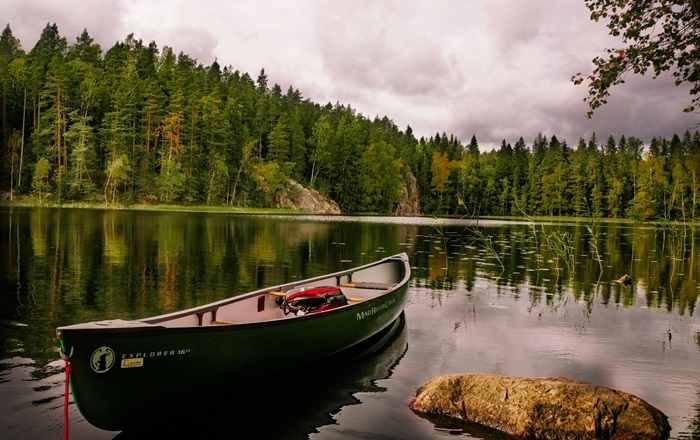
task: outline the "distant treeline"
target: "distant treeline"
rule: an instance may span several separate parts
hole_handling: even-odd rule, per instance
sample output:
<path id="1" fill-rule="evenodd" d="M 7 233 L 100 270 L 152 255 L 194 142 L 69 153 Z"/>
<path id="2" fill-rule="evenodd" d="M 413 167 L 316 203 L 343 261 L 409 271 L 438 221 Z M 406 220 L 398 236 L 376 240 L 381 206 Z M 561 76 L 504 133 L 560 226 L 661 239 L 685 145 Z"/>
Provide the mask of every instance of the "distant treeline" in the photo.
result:
<path id="1" fill-rule="evenodd" d="M 696 201 L 700 182 L 700 134 L 653 140 L 646 151 L 637 137 L 623 137 L 600 144 L 594 137 L 571 148 L 561 139 L 538 136 L 529 147 L 521 137 L 513 146 L 504 141 L 500 149 L 481 154 L 475 136 L 467 146 L 444 133 L 417 140 L 409 126 L 403 131 L 388 117 L 369 119 L 343 104 L 314 104 L 291 86 L 284 92 L 278 84 L 270 84 L 263 69 L 254 81 L 249 75 L 215 62 L 206 67 L 184 54 L 127 36 L 104 53 L 85 30 L 71 45 L 60 35 L 56 24 L 47 24 L 35 46 L 27 54 L 7 26 L 0 37 L 0 82 L 2 89 L 2 119 L 0 129 L 3 156 L 0 189 L 52 201 L 81 200 L 115 202 L 169 202 L 264 206 L 274 205 L 291 177 L 332 197 L 345 212 L 392 212 L 399 202 L 404 185 L 419 195 L 421 208 L 425 214 L 479 215 L 587 215 L 642 218 L 687 219 L 700 215 Z"/>

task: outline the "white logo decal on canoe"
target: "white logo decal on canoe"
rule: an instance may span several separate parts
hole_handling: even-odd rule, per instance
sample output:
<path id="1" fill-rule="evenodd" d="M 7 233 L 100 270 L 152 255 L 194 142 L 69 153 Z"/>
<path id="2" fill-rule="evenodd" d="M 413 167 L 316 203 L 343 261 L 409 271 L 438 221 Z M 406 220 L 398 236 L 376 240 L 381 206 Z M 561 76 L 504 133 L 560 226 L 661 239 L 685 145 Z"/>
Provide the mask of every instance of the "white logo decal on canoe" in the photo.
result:
<path id="1" fill-rule="evenodd" d="M 357 312 L 356 316 L 356 320 L 360 321 L 373 316 L 385 310 L 395 303 L 397 299 L 393 298 L 383 303 L 363 311 Z"/>
<path id="2" fill-rule="evenodd" d="M 122 353 L 121 358 L 122 360 L 126 359 L 137 358 L 154 358 L 177 357 L 186 356 L 191 353 L 191 348 L 178 348 L 180 349 L 160 350 L 155 350 L 139 352 L 126 353 Z"/>
<path id="3" fill-rule="evenodd" d="M 116 357 L 115 352 L 111 348 L 106 346 L 102 346 L 94 350 L 91 356 L 90 361 L 90 366 L 93 371 L 97 373 L 105 373 L 111 369 L 115 361 Z"/>

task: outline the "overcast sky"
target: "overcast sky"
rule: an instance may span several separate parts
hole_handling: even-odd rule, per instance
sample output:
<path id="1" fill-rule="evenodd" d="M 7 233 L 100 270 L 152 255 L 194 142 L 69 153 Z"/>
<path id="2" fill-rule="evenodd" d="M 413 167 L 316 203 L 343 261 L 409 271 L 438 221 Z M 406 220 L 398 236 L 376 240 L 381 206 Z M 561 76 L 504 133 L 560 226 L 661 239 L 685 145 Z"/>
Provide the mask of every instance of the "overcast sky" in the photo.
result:
<path id="1" fill-rule="evenodd" d="M 631 76 L 626 85 L 616 88 L 608 105 L 589 120 L 585 118 L 584 89 L 569 82 L 573 73 L 590 71 L 591 58 L 617 43 L 609 37 L 603 24 L 591 22 L 582 0 L 366 1 L 315 0 L 261 1 L 189 1 L 181 0 L 117 1 L 63 0 L 59 1 L 3 0 L 0 4 L 0 20 L 8 21 L 26 50 L 32 47 L 46 22 L 55 22 L 70 42 L 85 27 L 105 49 L 127 34 L 182 50 L 206 64 L 217 58 L 222 65 L 231 65 L 254 76 L 264 66 L 271 80 L 286 88 L 291 83 L 314 101 L 347 103 L 368 116 L 388 115 L 402 128 L 410 124 L 418 136 L 445 131 L 466 140 L 475 132 L 483 146 L 524 136 L 528 142 L 539 132 L 563 136 L 571 144 L 595 130 L 600 138 L 613 135 L 666 136 L 692 128 L 699 120 L 680 111 L 690 101 L 686 88 L 675 87 L 669 77 L 655 80 Z"/>

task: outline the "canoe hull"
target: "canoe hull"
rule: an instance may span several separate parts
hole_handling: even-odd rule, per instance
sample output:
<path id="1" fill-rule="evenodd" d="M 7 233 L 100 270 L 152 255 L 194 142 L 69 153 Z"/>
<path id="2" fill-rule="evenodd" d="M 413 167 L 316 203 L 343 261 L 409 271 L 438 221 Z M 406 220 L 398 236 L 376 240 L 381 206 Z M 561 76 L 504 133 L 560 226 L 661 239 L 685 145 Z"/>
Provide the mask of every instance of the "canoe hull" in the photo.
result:
<path id="1" fill-rule="evenodd" d="M 62 331 L 63 346 L 75 348 L 71 358 L 72 370 L 72 393 L 82 414 L 90 423 L 102 429 L 115 430 L 125 429 L 140 418 L 135 416 L 148 410 L 149 406 L 161 404 L 165 395 L 176 393 L 200 394 L 203 400 L 210 398 L 218 385 L 252 380 L 294 367 L 307 365 L 313 368 L 313 363 L 354 346 L 383 330 L 398 318 L 404 308 L 408 283 L 403 283 L 387 294 L 359 304 L 305 317 L 243 325 L 171 328 L 158 327 L 109 331 Z"/>

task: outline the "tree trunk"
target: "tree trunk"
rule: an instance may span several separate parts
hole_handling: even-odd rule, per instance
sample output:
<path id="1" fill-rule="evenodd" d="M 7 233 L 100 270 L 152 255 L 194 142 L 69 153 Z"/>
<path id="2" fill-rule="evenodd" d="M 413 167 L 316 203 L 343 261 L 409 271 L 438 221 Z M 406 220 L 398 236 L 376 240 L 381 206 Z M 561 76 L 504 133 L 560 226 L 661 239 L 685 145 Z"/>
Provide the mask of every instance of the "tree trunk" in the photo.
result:
<path id="1" fill-rule="evenodd" d="M 188 180 L 191 180 L 192 176 L 193 160 L 193 154 L 195 135 L 195 129 L 196 115 L 194 106 L 193 104 L 191 115 L 191 129 L 190 146 L 189 151 L 190 155 L 188 167 L 188 171 L 187 176 Z"/>
<path id="2" fill-rule="evenodd" d="M 316 166 L 316 162 L 315 159 L 312 163 L 311 177 L 310 182 L 310 187 L 313 188 L 314 186 L 315 177 L 314 173 Z"/>
<path id="3" fill-rule="evenodd" d="M 241 171 L 242 173 L 243 164 L 241 164 L 238 169 L 235 182 L 232 190 L 231 205 L 235 201 L 237 189 L 239 182 Z"/>
<path id="4" fill-rule="evenodd" d="M 15 157 L 15 153 L 16 152 L 12 151 L 10 152 L 11 158 L 11 163 L 10 184 L 10 198 L 11 202 L 13 200 L 14 180 L 14 169 Z M 14 141 L 13 141 L 13 145 L 16 142 Z M 14 149 L 14 145 L 13 146 L 13 151 Z"/>
<path id="5" fill-rule="evenodd" d="M 33 112 L 34 120 L 33 129 L 34 127 L 34 132 L 38 132 L 40 128 L 40 100 L 38 94 L 35 98 L 34 103 L 34 107 Z"/>
<path id="6" fill-rule="evenodd" d="M 134 166 L 135 162 L 134 160 L 136 139 L 136 121 L 135 117 L 132 121 L 132 136 L 131 157 L 130 159 L 133 172 L 131 174 L 132 177 L 131 182 L 131 200 L 133 203 L 134 197 L 136 178 L 136 167 Z"/>
<path id="7" fill-rule="evenodd" d="M 146 119 L 145 140 L 145 151 L 147 155 L 150 151 L 150 133 L 151 127 L 150 129 L 151 121 L 151 115 L 150 110 L 146 115 Z"/>
<path id="8" fill-rule="evenodd" d="M 55 141 L 57 152 L 58 177 L 57 181 L 58 185 L 58 202 L 61 203 L 62 197 L 62 158 L 61 135 L 60 124 L 61 116 L 61 99 L 60 88 L 58 88 L 56 98 L 56 124 L 54 133 L 55 137 Z"/>
<path id="9" fill-rule="evenodd" d="M 691 217 L 695 220 L 696 210 L 697 185 L 696 178 L 696 172 L 694 169 L 693 174 L 693 191 L 692 208 L 692 212 Z"/>
<path id="10" fill-rule="evenodd" d="M 7 86 L 3 81 L 2 89 L 3 87 L 2 94 L 2 134 L 3 144 L 6 149 L 9 149 L 8 140 L 9 139 L 7 125 L 6 103 L 7 99 Z"/>
<path id="11" fill-rule="evenodd" d="M 681 195 L 681 209 L 682 211 L 683 223 L 686 223 L 687 221 L 686 217 L 685 200 L 685 190 Z"/>
<path id="12" fill-rule="evenodd" d="M 209 205 L 211 200 L 212 187 L 214 182 L 215 175 L 215 171 L 213 169 L 210 173 L 210 175 L 207 193 L 207 205 Z"/>
<path id="13" fill-rule="evenodd" d="M 151 113 L 149 110 L 146 115 L 145 139 L 144 152 L 144 156 L 141 167 L 142 173 L 142 182 L 146 182 L 148 178 L 148 175 L 150 163 L 150 145 L 151 117 Z"/>
<path id="14" fill-rule="evenodd" d="M 108 198 L 109 186 L 111 178 L 111 173 L 108 172 L 107 177 L 107 181 L 106 179 L 104 194 L 105 204 L 109 203 L 108 202 Z"/>
<path id="15" fill-rule="evenodd" d="M 22 127 L 20 155 L 18 173 L 18 187 L 21 191 L 22 168 L 25 137 L 25 127 L 26 109 L 26 105 L 27 91 L 25 85 L 24 90 L 23 106 L 22 121 Z"/>

